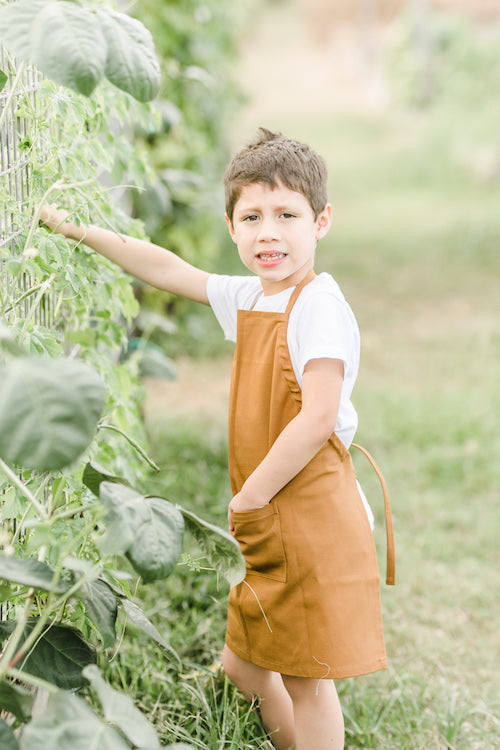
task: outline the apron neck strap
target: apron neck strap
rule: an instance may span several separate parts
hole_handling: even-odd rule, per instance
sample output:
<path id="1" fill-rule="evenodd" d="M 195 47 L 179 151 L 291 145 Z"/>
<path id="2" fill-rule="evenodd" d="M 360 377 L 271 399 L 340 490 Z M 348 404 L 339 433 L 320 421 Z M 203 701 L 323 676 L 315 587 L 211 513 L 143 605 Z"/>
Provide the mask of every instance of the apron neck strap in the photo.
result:
<path id="1" fill-rule="evenodd" d="M 316 276 L 315 272 L 311 269 L 306 275 L 302 281 L 296 286 L 291 296 L 286 309 L 286 314 L 289 314 L 295 303 L 300 293 L 305 286 L 313 280 Z"/>

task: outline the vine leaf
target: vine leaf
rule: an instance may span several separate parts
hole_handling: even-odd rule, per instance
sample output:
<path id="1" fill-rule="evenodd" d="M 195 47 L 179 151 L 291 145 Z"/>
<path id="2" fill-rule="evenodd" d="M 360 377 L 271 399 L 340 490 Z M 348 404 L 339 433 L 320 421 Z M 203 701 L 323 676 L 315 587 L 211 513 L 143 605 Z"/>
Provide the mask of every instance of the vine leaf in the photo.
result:
<path id="1" fill-rule="evenodd" d="M 110 587 L 105 581 L 99 579 L 94 581 L 86 581 L 77 592 L 77 596 L 83 600 L 87 609 L 88 613 L 96 627 L 101 637 L 104 648 L 109 648 L 114 645 L 116 638 L 116 633 L 115 626 L 118 608 L 116 597 Z"/>
<path id="2" fill-rule="evenodd" d="M 99 490 L 101 483 L 105 481 L 117 483 L 126 484 L 125 480 L 112 474 L 106 469 L 96 462 L 88 462 L 85 466 L 82 477 L 83 484 L 97 497 L 99 496 Z"/>
<path id="3" fill-rule="evenodd" d="M 132 623 L 143 632 L 169 653 L 174 656 L 177 661 L 182 664 L 180 657 L 173 647 L 163 638 L 157 629 L 147 617 L 141 608 L 129 599 L 121 595 L 120 602 L 124 611 Z"/>
<path id="4" fill-rule="evenodd" d="M 190 511 L 180 507 L 179 508 L 184 517 L 187 529 L 194 537 L 207 557 L 210 565 L 218 572 L 225 577 L 231 588 L 244 580 L 246 573 L 246 565 L 238 543 L 228 532 L 200 518 Z"/>
<path id="5" fill-rule="evenodd" d="M 0 71 L 0 92 L 2 91 L 6 84 L 8 80 L 8 76 L 1 70 Z"/>
<path id="6" fill-rule="evenodd" d="M 92 11 L 68 0 L 20 0 L 0 8 L 1 41 L 19 58 L 33 62 L 47 77 L 88 97 L 103 77 L 107 77 L 112 83 L 142 102 L 152 100 L 158 92 L 161 78 L 160 66 L 156 56 L 152 36 L 141 22 L 125 14 L 109 10 Z"/>
<path id="7" fill-rule="evenodd" d="M 98 10 L 97 15 L 107 43 L 107 53 L 105 65 L 105 75 L 114 85 L 130 94 L 139 101 L 146 102 L 154 99 L 158 92 L 161 80 L 161 71 L 155 52 L 151 33 L 138 20 L 119 12 L 108 10 Z"/>
<path id="8" fill-rule="evenodd" d="M 76 360 L 22 357 L 0 366 L 0 457 L 26 468 L 42 471 L 58 470 L 74 461 L 87 447 L 94 435 L 97 423 L 103 409 L 105 393 L 101 379 L 89 365 Z"/>
<path id="9" fill-rule="evenodd" d="M 44 591 L 53 591 L 58 594 L 62 594 L 69 588 L 69 584 L 60 580 L 54 587 L 54 571 L 44 563 L 33 559 L 18 559 L 4 554 L 0 554 L 0 579 L 9 581 Z"/>
<path id="10" fill-rule="evenodd" d="M 173 570 L 181 554 L 184 525 L 183 517 L 178 508 L 163 498 L 145 497 L 129 487 L 112 482 L 102 482 L 100 486 L 100 499 L 108 512 L 105 519 L 107 534 L 100 542 L 100 551 L 106 554 L 126 554 L 134 568 L 143 578 L 147 582 L 167 577 Z"/>
<path id="11" fill-rule="evenodd" d="M 21 743 L 21 750 L 29 750 L 40 747 L 50 748 L 50 750 L 89 750 L 89 748 L 99 748 L 99 750 L 129 750 L 130 746 L 114 728 L 104 723 L 92 710 L 84 700 L 75 695 L 61 690 L 51 696 L 44 714 L 38 717 L 24 727 Z"/>
<path id="12" fill-rule="evenodd" d="M 4 679 L 0 684 L 0 703 L 1 709 L 14 715 L 18 720 L 22 722 L 26 721 L 30 714 L 34 697 L 31 693 L 20 686 Z M 0 741 L 0 746 L 3 750 L 9 745 L 5 745 Z M 0 730 L 0 740 L 4 739 Z"/>
<path id="13" fill-rule="evenodd" d="M 44 679 L 60 688 L 69 690 L 82 687 L 88 683 L 82 675 L 83 668 L 96 662 L 95 649 L 86 642 L 80 632 L 74 628 L 64 625 L 51 624 L 38 640 L 25 659 L 20 662 L 20 670 Z M 37 620 L 33 619 L 28 622 L 24 631 L 25 638 L 36 625 Z"/>
<path id="14" fill-rule="evenodd" d="M 84 669 L 84 677 L 90 682 L 93 689 L 96 693 L 103 709 L 105 719 L 119 728 L 134 746 L 142 750 L 160 750 L 160 745 L 158 737 L 153 727 L 142 713 L 136 707 L 131 697 L 114 689 L 104 681 L 99 669 L 95 666 L 89 666 Z"/>

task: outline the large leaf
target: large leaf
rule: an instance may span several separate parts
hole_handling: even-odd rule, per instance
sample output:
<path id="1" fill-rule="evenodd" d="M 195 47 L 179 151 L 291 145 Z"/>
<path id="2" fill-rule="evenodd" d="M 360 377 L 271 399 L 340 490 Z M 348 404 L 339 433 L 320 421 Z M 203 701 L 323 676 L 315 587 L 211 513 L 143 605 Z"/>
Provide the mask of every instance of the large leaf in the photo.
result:
<path id="1" fill-rule="evenodd" d="M 141 22 L 122 13 L 109 10 L 99 10 L 95 13 L 76 3 L 65 0 L 20 0 L 0 8 L 1 41 L 19 58 L 32 61 L 46 76 L 85 95 L 89 95 L 104 76 L 140 101 L 148 101 L 154 98 L 158 92 L 161 78 L 160 68 L 155 52 L 152 36 Z"/>
<path id="2" fill-rule="evenodd" d="M 146 497 L 123 485 L 104 481 L 100 487 L 100 499 L 108 511 L 105 521 L 109 533 L 101 544 L 101 549 L 108 554 L 120 552 L 126 554 L 135 569 L 147 582 L 167 577 L 173 570 L 181 554 L 184 525 L 182 514 L 174 505 L 162 498 Z"/>
<path id="3" fill-rule="evenodd" d="M 0 16 L 1 42 L 6 46 L 18 57 L 24 60 L 30 60 L 34 61 L 32 57 L 32 31 L 39 13 L 45 7 L 47 0 L 21 0 L 20 2 L 8 4 L 0 8 Z"/>
<path id="4" fill-rule="evenodd" d="M 109 10 L 98 10 L 97 14 L 107 43 L 107 54 L 105 66 L 105 73 L 107 77 L 114 85 L 130 94 L 136 99 L 142 102 L 150 101 L 157 95 L 161 80 L 161 71 L 155 52 L 153 40 L 150 33 L 141 22 L 122 13 Z"/>
<path id="5" fill-rule="evenodd" d="M 6 680 L 3 680 L 0 684 L 0 709 L 8 712 L 14 715 L 20 722 L 24 722 L 29 717 L 34 697 L 32 694 L 20 686 Z M 0 748 L 5 747 L 0 740 Z"/>
<path id="6" fill-rule="evenodd" d="M 1 10 L 0 22 L 6 30 L 2 41 L 19 57 L 31 60 L 45 75 L 58 83 L 68 86 L 85 95 L 89 95 L 104 75 L 106 56 L 106 42 L 99 23 L 95 15 L 74 2 L 41 2 L 37 0 L 22 0 Z"/>
<path id="7" fill-rule="evenodd" d="M 55 593 L 62 594 L 69 588 L 69 584 L 63 581 L 59 581 L 54 587 L 54 573 L 51 568 L 44 563 L 31 559 L 19 559 L 0 553 L 0 578 L 6 580 L 16 583 L 32 587 L 39 590 L 48 591 L 54 590 Z"/>
<path id="8" fill-rule="evenodd" d="M 26 659 L 18 665 L 22 670 L 46 680 L 63 689 L 73 689 L 82 687 L 87 683 L 82 674 L 83 669 L 96 661 L 95 651 L 83 638 L 79 631 L 71 627 L 60 625 L 52 625 L 36 643 Z M 26 629 L 26 635 L 30 632 L 36 621 L 30 621 Z"/>
<path id="9" fill-rule="evenodd" d="M 4 720 L 0 718 L 0 747 L 4 750 L 19 750 L 19 746 L 14 734 L 12 730 L 8 724 Z"/>
<path id="10" fill-rule="evenodd" d="M 83 362 L 67 359 L 49 359 L 33 357 L 22 357 L 0 367 L 0 457 L 23 467 L 43 471 L 57 470 L 71 463 L 83 452 L 93 437 L 104 403 L 104 387 L 96 371 Z"/>
<path id="11" fill-rule="evenodd" d="M 238 543 L 228 532 L 200 518 L 190 511 L 180 507 L 180 510 L 184 517 L 187 529 L 194 537 L 207 557 L 210 564 L 217 572 L 224 576 L 231 588 L 244 580 L 246 573 L 246 565 Z"/>
<path id="12" fill-rule="evenodd" d="M 93 581 L 86 581 L 78 591 L 77 595 L 84 601 L 88 614 L 93 621 L 101 637 L 104 648 L 109 648 L 114 645 L 116 638 L 116 633 L 115 626 L 118 606 L 115 595 L 109 586 L 105 581 L 100 579 Z"/>
<path id="13" fill-rule="evenodd" d="M 153 727 L 146 718 L 136 707 L 131 697 L 114 689 L 106 683 L 97 667 L 89 666 L 84 671 L 85 678 L 90 682 L 98 697 L 103 709 L 105 719 L 110 723 L 115 725 L 121 730 L 134 746 L 142 750 L 160 750 L 160 743 Z"/>
<path id="14" fill-rule="evenodd" d="M 91 709 L 85 701 L 76 696 L 64 691 L 59 691 L 50 697 L 46 711 L 25 727 L 22 736 L 20 746 L 21 750 L 33 750 L 38 747 L 53 750 L 130 750 L 130 746 L 114 728 L 105 724 Z"/>

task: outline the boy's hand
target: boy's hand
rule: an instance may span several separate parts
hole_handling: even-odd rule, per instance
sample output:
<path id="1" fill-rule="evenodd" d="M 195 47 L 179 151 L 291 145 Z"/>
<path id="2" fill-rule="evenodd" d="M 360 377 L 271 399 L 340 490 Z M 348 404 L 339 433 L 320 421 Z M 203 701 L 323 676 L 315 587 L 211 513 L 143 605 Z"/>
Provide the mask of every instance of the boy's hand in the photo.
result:
<path id="1" fill-rule="evenodd" d="M 69 213 L 63 209 L 59 209 L 53 204 L 47 204 L 43 206 L 40 215 L 40 223 L 45 226 L 53 232 L 60 233 L 67 237 L 74 238 L 78 233 L 78 229 L 74 223 L 68 220 Z"/>
<path id="2" fill-rule="evenodd" d="M 263 503 L 256 504 L 248 495 L 241 491 L 235 495 L 229 503 L 228 514 L 229 531 L 234 531 L 234 526 L 232 518 L 233 512 L 244 512 L 258 509 L 265 506 Z"/>

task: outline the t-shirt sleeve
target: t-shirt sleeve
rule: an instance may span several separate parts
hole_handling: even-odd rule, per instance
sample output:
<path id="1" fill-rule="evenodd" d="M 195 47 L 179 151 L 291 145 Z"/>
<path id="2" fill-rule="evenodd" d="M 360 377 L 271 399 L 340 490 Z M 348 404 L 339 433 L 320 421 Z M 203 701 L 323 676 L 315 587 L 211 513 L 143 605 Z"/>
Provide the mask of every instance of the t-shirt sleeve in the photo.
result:
<path id="1" fill-rule="evenodd" d="M 238 309 L 251 309 L 255 302 L 261 290 L 260 280 L 256 277 L 232 276 L 213 274 L 208 278 L 207 293 L 210 305 L 224 333 L 226 340 L 236 341 L 237 325 L 237 315 Z"/>
<path id="2" fill-rule="evenodd" d="M 339 359 L 344 362 L 345 378 L 356 368 L 359 360 L 359 334 L 356 323 L 352 314 L 345 303 L 333 294 L 326 292 L 312 295 L 301 311 L 297 329 L 298 366 L 301 374 L 308 361 L 312 359 L 326 358 Z"/>

